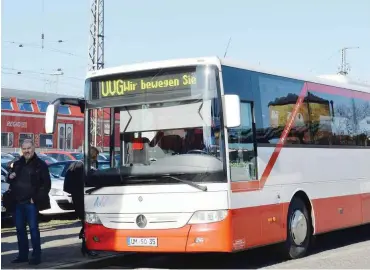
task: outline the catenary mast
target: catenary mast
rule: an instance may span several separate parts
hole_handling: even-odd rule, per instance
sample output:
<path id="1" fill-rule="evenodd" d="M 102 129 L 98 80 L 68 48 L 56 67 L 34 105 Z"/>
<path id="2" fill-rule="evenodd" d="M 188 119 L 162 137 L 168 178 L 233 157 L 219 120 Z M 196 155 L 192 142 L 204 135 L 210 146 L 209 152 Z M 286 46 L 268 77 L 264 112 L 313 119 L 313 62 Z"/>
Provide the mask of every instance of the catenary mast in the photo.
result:
<path id="1" fill-rule="evenodd" d="M 104 67 L 104 0 L 91 0 L 91 9 L 89 41 L 89 60 L 88 67 L 89 71 L 103 69 Z M 104 137 L 104 110 L 94 110 L 94 116 L 91 122 L 92 124 L 91 130 L 92 132 L 92 141 L 96 147 L 103 147 Z"/>
<path id="2" fill-rule="evenodd" d="M 341 49 L 342 55 L 342 59 L 338 74 L 344 75 L 348 75 L 349 71 L 350 71 L 350 67 L 347 61 L 347 57 L 346 56 L 347 50 L 352 49 L 359 49 L 359 47 L 345 47 Z"/>

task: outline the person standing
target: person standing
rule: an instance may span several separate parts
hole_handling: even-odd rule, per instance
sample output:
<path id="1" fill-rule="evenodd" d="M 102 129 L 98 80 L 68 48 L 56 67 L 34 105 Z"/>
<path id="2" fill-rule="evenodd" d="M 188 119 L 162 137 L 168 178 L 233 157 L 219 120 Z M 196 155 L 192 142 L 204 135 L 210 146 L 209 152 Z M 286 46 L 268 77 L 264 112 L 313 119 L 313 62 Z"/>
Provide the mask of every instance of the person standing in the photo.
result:
<path id="1" fill-rule="evenodd" d="M 96 252 L 88 250 L 86 247 L 84 232 L 85 211 L 84 206 L 84 188 L 85 184 L 84 177 L 84 165 L 82 161 L 74 161 L 68 168 L 65 177 L 63 190 L 71 195 L 75 211 L 77 215 L 81 222 L 81 230 L 79 236 L 80 239 L 82 239 L 82 244 L 81 251 L 83 255 L 87 254 L 93 257 L 97 256 Z M 90 152 L 90 156 L 91 170 L 98 170 L 98 163 L 97 159 L 99 154 L 99 150 L 95 147 L 91 147 Z"/>
<path id="2" fill-rule="evenodd" d="M 100 152 L 99 151 L 96 147 L 91 147 L 90 154 L 91 152 L 90 160 L 92 168 L 93 169 L 97 170 L 98 168 L 98 157 Z"/>
<path id="3" fill-rule="evenodd" d="M 22 156 L 14 162 L 8 176 L 9 188 L 13 204 L 13 215 L 17 233 L 18 246 L 19 252 L 18 256 L 11 263 L 19 263 L 28 262 L 32 265 L 36 265 L 41 263 L 41 243 L 38 216 L 39 212 L 51 208 L 49 194 L 51 187 L 51 181 L 49 171 L 47 164 L 36 155 L 33 140 L 27 139 L 22 142 Z M 28 259 L 29 251 L 28 239 L 26 226 L 27 222 L 30 230 L 32 247 L 33 247 L 32 257 Z"/>

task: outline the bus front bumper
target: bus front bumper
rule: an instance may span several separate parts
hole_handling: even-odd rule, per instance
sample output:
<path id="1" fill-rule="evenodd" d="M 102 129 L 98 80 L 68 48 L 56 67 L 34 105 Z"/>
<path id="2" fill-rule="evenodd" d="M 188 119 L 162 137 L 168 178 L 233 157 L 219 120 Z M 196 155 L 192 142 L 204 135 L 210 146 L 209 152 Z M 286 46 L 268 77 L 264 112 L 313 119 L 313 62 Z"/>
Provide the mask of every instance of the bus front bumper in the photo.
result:
<path id="1" fill-rule="evenodd" d="M 93 224 L 85 223 L 85 237 L 88 250 L 105 251 L 140 252 L 196 252 L 232 252 L 232 245 L 230 223 L 230 219 L 226 218 L 225 220 L 218 222 L 204 224 L 186 225 L 180 228 L 174 229 L 158 229 L 152 230 L 148 229 L 128 230 L 107 228 L 100 224 Z"/>

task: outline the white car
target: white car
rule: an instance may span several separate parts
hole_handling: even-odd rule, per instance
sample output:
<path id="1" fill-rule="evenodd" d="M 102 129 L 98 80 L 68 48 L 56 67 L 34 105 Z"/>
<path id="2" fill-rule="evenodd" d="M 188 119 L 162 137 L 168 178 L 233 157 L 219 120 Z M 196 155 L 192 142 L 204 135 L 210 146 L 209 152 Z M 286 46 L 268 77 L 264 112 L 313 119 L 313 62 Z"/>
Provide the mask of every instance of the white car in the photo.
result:
<path id="1" fill-rule="evenodd" d="M 56 175 L 51 174 L 51 189 L 49 193 L 51 208 L 46 210 L 40 211 L 40 214 L 45 215 L 52 215 L 75 212 L 74 211 L 71 195 L 63 191 L 64 178 L 55 176 Z M 2 195 L 9 188 L 9 184 L 5 180 L 7 173 L 6 169 L 2 165 L 1 170 L 1 183 Z M 2 214 L 7 210 L 2 206 Z"/>
<path id="2" fill-rule="evenodd" d="M 1 168 L 1 194 L 2 194 L 8 190 L 9 186 L 9 185 L 6 181 L 7 170 L 2 165 Z M 1 208 L 2 218 L 6 218 L 6 217 L 10 216 L 10 214 L 5 212 L 7 211 L 3 205 L 2 196 L 1 198 Z"/>
<path id="3" fill-rule="evenodd" d="M 51 174 L 51 189 L 49 193 L 51 208 L 46 210 L 40 211 L 40 214 L 45 215 L 52 215 L 68 213 L 74 212 L 73 204 L 72 202 L 72 198 L 70 194 L 63 191 L 64 179 L 64 177 L 58 177 L 54 175 Z"/>
<path id="4" fill-rule="evenodd" d="M 48 164 L 49 171 L 51 175 L 52 187 L 50 193 L 51 209 L 45 210 L 40 212 L 41 214 L 46 215 L 60 214 L 74 212 L 74 211 L 71 195 L 63 191 L 64 178 L 69 167 L 72 163 L 77 162 L 76 160 L 69 160 L 67 161 L 61 161 L 50 164 Z M 109 161 L 99 161 L 99 169 L 110 168 Z"/>
<path id="5" fill-rule="evenodd" d="M 11 213 L 7 212 L 6 211 L 5 207 L 3 205 L 3 193 L 9 189 L 9 185 L 6 181 L 6 177 L 8 173 L 9 172 L 5 169 L 6 163 L 7 162 L 2 162 L 5 160 L 1 160 L 1 219 L 3 219 L 11 217 Z"/>
<path id="6" fill-rule="evenodd" d="M 6 178 L 7 172 L 5 168 L 1 167 L 1 189 L 5 191 L 4 192 L 9 188 L 9 184 L 6 182 Z"/>

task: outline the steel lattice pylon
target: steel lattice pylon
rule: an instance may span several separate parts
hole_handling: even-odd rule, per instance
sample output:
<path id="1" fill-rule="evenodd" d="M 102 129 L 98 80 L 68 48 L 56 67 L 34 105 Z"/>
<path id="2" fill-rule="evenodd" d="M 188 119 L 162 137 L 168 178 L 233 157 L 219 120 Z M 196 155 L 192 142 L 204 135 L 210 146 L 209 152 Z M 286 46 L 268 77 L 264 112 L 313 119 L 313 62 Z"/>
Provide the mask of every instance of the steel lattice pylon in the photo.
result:
<path id="1" fill-rule="evenodd" d="M 90 30 L 89 53 L 89 57 L 88 70 L 98 70 L 104 68 L 104 0 L 91 0 L 91 17 Z M 94 110 L 94 116 L 91 122 L 92 124 L 91 128 L 92 134 L 92 141 L 94 145 L 102 147 L 103 143 L 104 133 L 99 126 L 103 124 L 104 114 L 100 115 L 100 117 L 103 117 L 100 122 L 99 119 L 99 114 L 98 110 Z"/>
<path id="2" fill-rule="evenodd" d="M 91 16 L 90 31 L 89 54 L 89 70 L 96 70 L 104 68 L 104 0 L 91 0 Z"/>

